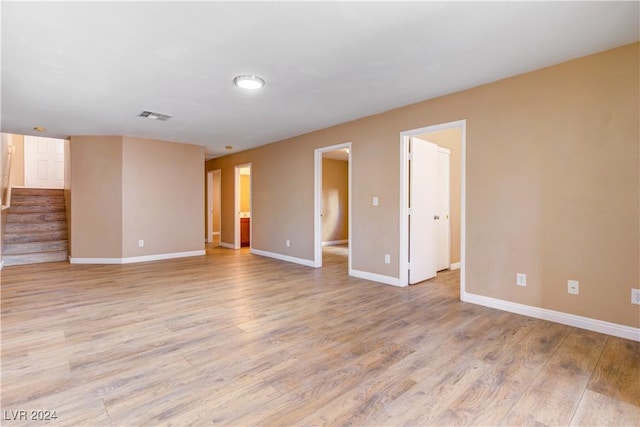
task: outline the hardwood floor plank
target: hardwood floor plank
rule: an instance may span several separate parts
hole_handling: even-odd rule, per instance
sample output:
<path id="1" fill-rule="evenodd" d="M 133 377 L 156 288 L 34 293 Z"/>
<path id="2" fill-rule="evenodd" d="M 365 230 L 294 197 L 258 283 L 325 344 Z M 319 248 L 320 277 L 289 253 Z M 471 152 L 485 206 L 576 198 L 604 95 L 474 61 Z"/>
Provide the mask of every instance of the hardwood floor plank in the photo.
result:
<path id="1" fill-rule="evenodd" d="M 510 412 L 502 423 L 506 425 L 550 425 L 555 424 L 568 425 L 580 401 L 594 369 L 602 353 L 607 337 L 593 332 L 575 329 L 571 332 Z"/>
<path id="2" fill-rule="evenodd" d="M 636 342 L 616 337 L 608 337 L 607 342 L 600 360 L 590 381 L 587 388 L 595 392 L 609 396 L 636 406 L 640 406 L 640 342 Z"/>
<path id="3" fill-rule="evenodd" d="M 640 407 L 625 402 L 590 390 L 586 390 L 582 399 L 570 424 L 572 426 L 578 427 L 589 426 L 623 426 L 627 427 L 640 425 Z"/>
<path id="4" fill-rule="evenodd" d="M 347 276 L 346 247 L 326 249 L 322 270 L 252 255 L 249 251 L 208 247 L 206 256 L 127 265 L 73 265 L 61 263 L 5 267 L 1 274 L 1 411 L 36 409 L 56 410 L 59 418 L 44 424 L 51 426 L 219 425 L 224 426 L 354 425 L 527 424 L 621 425 L 635 423 L 640 405 L 637 384 L 640 347 L 635 343 L 459 301 L 459 271 L 441 271 L 436 278 L 411 287 L 397 288 Z M 3 420 L 3 426 L 44 425 L 25 420 Z"/>
<path id="5" fill-rule="evenodd" d="M 543 367 L 573 328 L 563 325 L 548 323 L 541 323 L 538 327 L 531 331 L 521 342 L 514 346 L 513 350 L 499 359 L 491 369 L 484 372 L 483 376 L 479 379 L 445 411 L 439 416 L 429 421 L 430 424 L 445 425 L 498 425 L 527 389 Z"/>

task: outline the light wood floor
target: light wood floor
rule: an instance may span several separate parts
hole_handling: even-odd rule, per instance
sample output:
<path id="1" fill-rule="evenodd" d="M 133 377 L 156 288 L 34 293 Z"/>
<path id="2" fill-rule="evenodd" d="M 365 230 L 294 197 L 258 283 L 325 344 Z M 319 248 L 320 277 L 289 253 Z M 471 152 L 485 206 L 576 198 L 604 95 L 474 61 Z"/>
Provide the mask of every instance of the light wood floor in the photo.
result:
<path id="1" fill-rule="evenodd" d="M 58 263 L 4 268 L 2 272 L 2 376 L 1 393 L 2 425 L 130 426 L 137 425 L 459 425 L 640 425 L 640 343 L 460 302 L 458 271 L 441 273 L 436 279 L 407 288 L 398 288 L 347 277 L 344 249 L 327 247 L 324 269 L 314 269 L 251 255 L 248 251 L 210 248 L 207 256 L 131 265 L 92 266 Z M 57 419 L 49 422 L 7 420 L 21 410 L 56 410 Z"/>

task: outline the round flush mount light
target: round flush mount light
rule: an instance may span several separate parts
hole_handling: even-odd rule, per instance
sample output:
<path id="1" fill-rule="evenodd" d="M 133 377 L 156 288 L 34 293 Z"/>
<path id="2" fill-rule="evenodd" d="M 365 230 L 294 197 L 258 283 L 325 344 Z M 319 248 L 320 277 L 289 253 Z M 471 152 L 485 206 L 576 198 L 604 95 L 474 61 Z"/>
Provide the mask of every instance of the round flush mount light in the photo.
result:
<path id="1" fill-rule="evenodd" d="M 254 90 L 262 88 L 265 84 L 265 80 L 255 75 L 239 75 L 234 78 L 233 81 L 235 85 L 241 88 L 246 89 Z"/>
<path id="2" fill-rule="evenodd" d="M 34 130 L 38 132 L 42 132 L 46 131 L 46 128 L 45 127 L 37 126 L 33 128 Z"/>

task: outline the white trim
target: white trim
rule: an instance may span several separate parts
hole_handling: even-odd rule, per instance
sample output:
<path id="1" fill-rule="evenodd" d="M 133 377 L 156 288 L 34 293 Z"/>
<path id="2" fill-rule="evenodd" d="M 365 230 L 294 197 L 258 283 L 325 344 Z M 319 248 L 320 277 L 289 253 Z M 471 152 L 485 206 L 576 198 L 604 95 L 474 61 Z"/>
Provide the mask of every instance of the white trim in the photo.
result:
<path id="1" fill-rule="evenodd" d="M 640 342 L 640 329 L 577 315 L 526 305 L 474 294 L 465 293 L 460 295 L 462 301 L 488 307 L 545 320 L 592 331 L 627 339 Z"/>
<path id="2" fill-rule="evenodd" d="M 126 264 L 144 262 L 170 259 L 206 255 L 206 250 L 197 250 L 193 251 L 172 253 L 151 255 L 133 257 L 119 258 L 76 258 L 70 257 L 68 261 L 72 264 Z"/>
<path id="3" fill-rule="evenodd" d="M 342 240 L 324 241 L 322 242 L 322 246 L 330 246 L 337 245 L 348 244 L 348 239 L 346 240 Z"/>
<path id="4" fill-rule="evenodd" d="M 406 287 L 407 285 L 400 282 L 399 278 L 392 277 L 363 271 L 349 269 L 349 275 L 355 277 L 372 281 L 394 286 L 401 287 Z"/>
<path id="5" fill-rule="evenodd" d="M 452 270 L 457 270 L 461 268 L 461 262 L 451 263 L 449 269 Z"/>
<path id="6" fill-rule="evenodd" d="M 352 142 L 343 143 L 319 148 L 314 150 L 314 254 L 313 267 L 317 268 L 322 267 L 322 221 L 321 217 L 322 211 L 322 153 L 343 149 L 349 149 L 348 158 L 348 241 L 352 242 Z M 348 268 L 351 269 L 352 263 L 351 245 L 349 245 L 348 252 Z"/>
<path id="7" fill-rule="evenodd" d="M 253 254 L 266 257 L 277 259 L 283 261 L 289 262 L 306 266 L 311 267 L 315 267 L 314 261 L 281 254 L 260 250 L 253 248 L 249 251 Z"/>
<path id="8" fill-rule="evenodd" d="M 408 186 L 408 175 L 407 164 L 409 156 L 408 151 L 409 137 L 448 129 L 461 128 L 461 166 L 460 195 L 461 199 L 460 216 L 460 294 L 464 294 L 465 286 L 466 268 L 465 270 L 466 248 L 465 242 L 466 238 L 466 179 L 466 119 L 400 132 L 400 219 L 399 224 L 400 228 L 399 239 L 400 244 L 399 249 L 399 284 L 408 285 L 408 241 L 409 237 L 408 224 L 408 204 L 407 200 Z"/>
<path id="9" fill-rule="evenodd" d="M 234 244 L 232 244 L 224 242 L 221 241 L 219 245 L 222 247 L 230 249 L 236 249 Z"/>

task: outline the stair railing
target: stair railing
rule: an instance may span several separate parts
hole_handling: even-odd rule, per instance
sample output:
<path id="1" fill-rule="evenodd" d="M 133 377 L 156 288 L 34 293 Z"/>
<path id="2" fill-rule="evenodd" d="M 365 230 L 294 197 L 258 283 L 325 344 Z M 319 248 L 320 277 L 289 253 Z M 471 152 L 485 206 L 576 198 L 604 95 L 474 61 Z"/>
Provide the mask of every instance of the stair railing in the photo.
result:
<path id="1" fill-rule="evenodd" d="M 11 192 L 12 188 L 11 183 L 11 172 L 13 160 L 13 153 L 14 149 L 13 145 L 8 145 L 8 152 L 6 162 L 6 166 L 3 170 L 2 185 L 2 192 L 1 209 L 4 210 L 10 208 L 11 198 Z"/>

